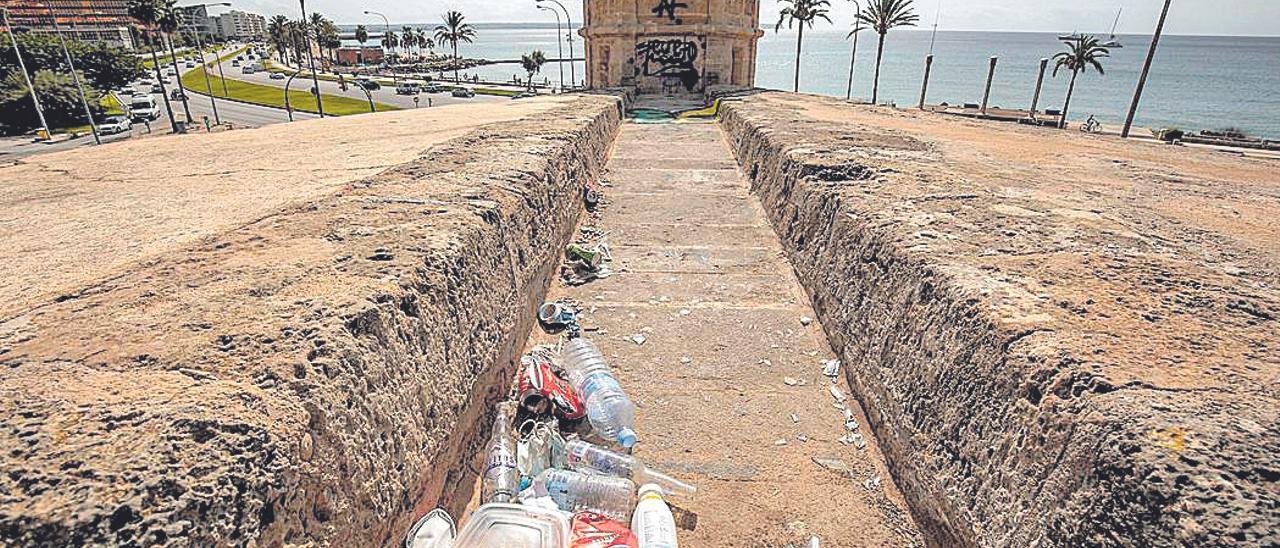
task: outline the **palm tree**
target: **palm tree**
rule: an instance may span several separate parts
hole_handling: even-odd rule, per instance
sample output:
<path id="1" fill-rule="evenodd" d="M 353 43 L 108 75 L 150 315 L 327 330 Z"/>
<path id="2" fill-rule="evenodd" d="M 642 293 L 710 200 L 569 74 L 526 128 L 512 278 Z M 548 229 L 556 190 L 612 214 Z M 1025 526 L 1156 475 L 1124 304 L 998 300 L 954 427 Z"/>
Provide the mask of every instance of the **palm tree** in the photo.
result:
<path id="1" fill-rule="evenodd" d="M 1071 71 L 1071 79 L 1062 111 L 1059 127 L 1064 129 L 1067 124 L 1067 116 L 1078 75 L 1092 67 L 1101 75 L 1105 75 L 1101 60 L 1109 57 L 1109 49 L 1102 46 L 1096 37 L 1089 35 L 1084 35 L 1074 39 L 1062 40 L 1067 46 L 1067 50 L 1054 55 L 1055 65 L 1053 75 L 1055 79 L 1060 69 L 1065 68 Z"/>
<path id="2" fill-rule="evenodd" d="M 413 53 L 413 49 L 418 43 L 418 33 L 413 27 L 407 26 L 403 26 L 401 34 L 401 41 L 412 59 Z"/>
<path id="3" fill-rule="evenodd" d="M 854 28 L 846 35 L 846 39 L 852 39 L 852 49 L 846 99 L 847 101 L 852 99 L 852 91 L 855 74 L 857 49 L 858 49 L 858 35 L 864 28 L 860 19 L 855 18 Z M 857 0 L 853 0 L 855 5 L 855 13 L 860 12 L 860 5 Z"/>
<path id="4" fill-rule="evenodd" d="M 801 57 L 804 29 L 807 24 L 812 29 L 815 20 L 820 17 L 830 23 L 832 22 L 827 14 L 830 7 L 828 0 L 778 0 L 783 4 L 790 4 L 780 11 L 780 18 L 775 28 L 775 32 L 779 32 L 784 23 L 790 28 L 799 21 L 796 55 L 794 91 L 798 93 L 801 65 Z"/>
<path id="5" fill-rule="evenodd" d="M 529 89 L 533 89 L 532 78 L 539 72 L 546 61 L 545 54 L 540 50 L 535 50 L 530 54 L 522 55 L 521 64 L 528 74 L 528 85 Z"/>
<path id="6" fill-rule="evenodd" d="M 359 44 L 360 42 L 362 49 L 364 45 L 368 40 L 369 36 L 367 27 L 362 24 L 356 27 L 355 32 L 355 38 Z"/>
<path id="7" fill-rule="evenodd" d="M 454 62 L 455 82 L 459 81 L 458 74 L 459 63 L 458 46 L 460 42 L 472 43 L 476 35 L 475 29 L 465 22 L 465 17 L 459 11 L 449 11 L 443 17 L 443 23 L 435 28 L 435 41 L 439 44 L 449 44 L 452 49 Z"/>
<path id="8" fill-rule="evenodd" d="M 919 22 L 919 16 L 914 13 L 912 7 L 913 0 L 871 0 L 857 16 L 859 21 L 866 24 L 879 35 L 873 89 L 872 104 L 878 103 L 878 89 L 884 45 L 887 33 L 895 27 L 914 26 Z"/>
<path id="9" fill-rule="evenodd" d="M 388 51 L 388 57 L 392 57 L 394 56 L 390 53 L 399 46 L 400 40 L 397 34 L 393 31 L 387 31 L 382 39 L 383 47 Z"/>
<path id="10" fill-rule="evenodd" d="M 176 6 L 176 0 L 158 0 L 156 3 L 158 15 L 156 23 L 167 39 L 172 65 L 179 90 L 187 122 L 191 123 L 193 119 L 189 106 L 187 95 L 183 89 L 176 51 L 174 47 L 174 36 L 181 28 L 181 17 Z"/>
<path id="11" fill-rule="evenodd" d="M 178 129 L 175 118 L 165 85 L 165 81 L 161 73 L 160 64 L 155 48 L 155 36 L 154 32 L 158 26 L 161 15 L 160 3 L 156 0 L 129 0 L 127 7 L 128 14 L 139 23 L 151 56 L 156 79 L 161 89 L 161 94 L 173 132 L 177 133 Z"/>
<path id="12" fill-rule="evenodd" d="M 327 41 L 325 35 L 327 19 L 321 14 L 317 12 L 312 12 L 308 19 L 310 33 L 314 38 L 317 47 L 321 48 L 322 60 L 323 58 L 323 49 Z"/>
<path id="13" fill-rule="evenodd" d="M 282 64 L 287 64 L 287 58 L 289 38 L 289 19 L 283 15 L 276 15 L 270 21 L 268 27 L 269 38 L 273 46 L 276 50 Z"/>

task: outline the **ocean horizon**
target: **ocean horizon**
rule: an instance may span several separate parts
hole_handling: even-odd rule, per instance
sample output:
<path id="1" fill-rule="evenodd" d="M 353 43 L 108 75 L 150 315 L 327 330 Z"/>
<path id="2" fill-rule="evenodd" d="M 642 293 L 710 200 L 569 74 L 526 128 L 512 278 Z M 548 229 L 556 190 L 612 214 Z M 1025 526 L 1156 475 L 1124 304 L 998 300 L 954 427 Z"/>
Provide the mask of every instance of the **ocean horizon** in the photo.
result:
<path id="1" fill-rule="evenodd" d="M 1186 130 L 1237 128 L 1257 137 L 1280 139 L 1280 36 L 1247 36 L 1165 35 L 1162 39 L 1134 125 L 1152 128 L 1177 127 Z M 905 107 L 918 104 L 926 56 L 932 47 L 934 58 L 927 103 L 981 103 L 990 57 L 998 57 L 990 101 L 991 107 L 1029 108 L 1041 58 L 1050 58 L 1064 47 L 1054 32 L 938 30 L 917 28 L 896 30 L 887 35 L 878 100 Z M 1125 47 L 1111 50 L 1111 58 L 1104 60 L 1105 75 L 1090 71 L 1079 78 L 1069 114 L 1074 121 L 1094 115 L 1105 125 L 1119 125 L 1124 121 L 1150 41 L 1150 35 L 1123 34 L 1116 37 Z M 800 91 L 844 98 L 846 94 L 852 41 L 844 39 L 848 29 L 821 26 L 806 33 L 802 59 Z M 514 59 L 537 48 L 555 57 L 557 50 L 555 23 L 476 23 L 477 41 L 458 48 L 463 56 L 491 59 Z M 796 31 L 775 32 L 766 27 L 757 58 L 757 87 L 791 91 L 794 65 Z M 877 36 L 866 30 L 860 36 L 853 97 L 864 101 L 871 97 Z M 1070 73 L 1053 77 L 1051 60 L 1038 108 L 1062 108 Z M 509 64 L 473 68 L 468 73 L 502 81 L 522 74 L 520 69 Z M 564 64 L 564 78 L 582 80 L 586 68 L 581 62 Z M 549 62 L 538 76 L 558 82 L 559 66 Z M 397 23 L 390 26 L 397 32 L 403 27 L 432 28 L 434 23 Z M 582 57 L 582 39 L 576 39 L 574 54 Z M 367 24 L 372 34 L 382 25 Z M 346 31 L 356 25 L 340 25 Z"/>

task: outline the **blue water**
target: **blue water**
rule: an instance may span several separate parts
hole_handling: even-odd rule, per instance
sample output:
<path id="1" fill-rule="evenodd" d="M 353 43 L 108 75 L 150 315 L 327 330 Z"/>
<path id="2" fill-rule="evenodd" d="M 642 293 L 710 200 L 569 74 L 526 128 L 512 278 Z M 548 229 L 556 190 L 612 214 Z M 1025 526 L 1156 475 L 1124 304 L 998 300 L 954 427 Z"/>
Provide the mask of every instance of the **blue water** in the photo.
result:
<path id="1" fill-rule="evenodd" d="M 1237 127 L 1257 136 L 1280 139 L 1280 37 L 1212 37 L 1166 36 L 1162 39 L 1135 124 L 1146 127 L 1178 127 L 1191 130 Z M 933 49 L 935 57 L 928 102 L 980 103 L 990 56 L 999 56 L 991 100 L 992 107 L 1029 108 L 1040 58 L 1050 57 L 1064 47 L 1054 34 L 951 31 L 939 31 Z M 1095 115 L 1105 124 L 1122 124 L 1151 38 L 1127 34 L 1118 38 L 1126 47 L 1112 50 L 1112 57 L 1104 61 L 1105 76 L 1090 72 L 1080 78 L 1071 108 L 1073 119 Z M 918 103 L 925 56 L 930 48 L 931 32 L 909 28 L 889 33 L 882 70 L 880 100 L 906 106 Z M 806 35 L 800 91 L 845 97 L 851 42 L 845 39 L 846 31 L 820 27 Z M 557 48 L 555 26 L 478 24 L 477 43 L 459 46 L 462 56 L 493 59 L 518 59 L 521 54 L 538 48 L 554 57 Z M 796 33 L 767 31 L 760 44 L 757 86 L 791 90 Z M 876 35 L 864 31 L 860 39 L 854 95 L 863 99 L 871 97 Z M 1047 76 L 1040 108 L 1059 108 L 1064 100 L 1069 74 L 1063 73 L 1056 78 Z M 522 72 L 518 65 L 497 65 L 470 70 L 486 78 L 504 80 Z M 557 64 L 545 65 L 539 78 L 560 79 Z M 584 79 L 584 65 L 574 64 L 578 82 Z M 582 40 L 575 37 L 575 54 L 582 56 Z M 570 67 L 565 63 L 565 80 L 570 81 Z"/>

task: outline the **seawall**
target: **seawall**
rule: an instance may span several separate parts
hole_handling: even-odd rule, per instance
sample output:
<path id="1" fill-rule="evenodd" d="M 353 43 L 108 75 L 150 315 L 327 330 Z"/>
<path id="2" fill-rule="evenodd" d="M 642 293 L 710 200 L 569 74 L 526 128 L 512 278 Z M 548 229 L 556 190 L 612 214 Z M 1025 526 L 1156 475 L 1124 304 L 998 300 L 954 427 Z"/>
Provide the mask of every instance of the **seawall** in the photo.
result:
<path id="1" fill-rule="evenodd" d="M 937 546 L 1215 546 L 1272 544 L 1280 527 L 1276 374 L 1280 369 L 1274 350 L 1280 339 L 1274 230 L 1263 220 L 1280 212 L 1279 193 L 1268 163 L 1029 128 L 959 121 L 792 94 L 762 93 L 725 103 L 722 125 L 766 210 L 869 417 L 897 481 L 925 535 Z"/>
<path id="2" fill-rule="evenodd" d="M 610 97 L 583 97 L 495 125 L 483 126 L 422 152 L 420 157 L 278 209 L 120 268 L 118 272 L 15 311 L 0 324 L 0 445 L 5 472 L 0 481 L 0 538 L 25 546 L 183 544 L 300 544 L 368 546 L 397 543 L 418 512 L 439 504 L 458 514 L 471 495 L 475 449 L 487 432 L 491 404 L 505 394 L 512 363 L 580 212 L 583 185 L 596 178 L 620 120 L 620 104 Z M 404 123 L 427 114 L 395 114 Z M 151 147 L 177 146 L 175 141 L 155 141 Z"/>

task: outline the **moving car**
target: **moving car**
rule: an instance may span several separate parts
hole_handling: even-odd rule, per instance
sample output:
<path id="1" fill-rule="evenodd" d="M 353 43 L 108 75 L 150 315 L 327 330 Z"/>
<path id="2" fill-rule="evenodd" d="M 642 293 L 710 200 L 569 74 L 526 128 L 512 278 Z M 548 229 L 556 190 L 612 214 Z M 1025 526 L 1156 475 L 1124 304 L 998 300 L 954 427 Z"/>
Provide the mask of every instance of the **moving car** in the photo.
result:
<path id="1" fill-rule="evenodd" d="M 195 68 L 196 64 L 194 62 L 188 61 L 185 65 L 186 68 Z"/>
<path id="2" fill-rule="evenodd" d="M 419 84 L 411 82 L 400 83 L 396 88 L 396 93 L 399 95 L 416 95 L 421 92 L 421 88 Z"/>
<path id="3" fill-rule="evenodd" d="M 464 88 L 460 87 L 456 88 L 452 91 L 452 96 L 459 98 L 472 98 L 476 95 L 474 91 L 469 88 Z"/>
<path id="4" fill-rule="evenodd" d="M 235 60 L 231 62 L 232 67 L 237 67 L 241 66 L 241 62 L 239 60 Z"/>
<path id="5" fill-rule="evenodd" d="M 170 99 L 176 101 L 186 100 L 187 99 L 184 93 L 184 90 L 180 88 L 176 88 L 170 91 Z"/>
<path id="6" fill-rule="evenodd" d="M 437 83 L 432 82 L 427 84 L 423 86 L 421 91 L 425 93 L 441 93 L 447 90 L 444 87 Z"/>
<path id="7" fill-rule="evenodd" d="M 109 135 L 127 132 L 132 129 L 132 122 L 128 117 L 121 115 L 113 115 L 107 117 L 99 123 L 98 129 L 100 133 Z"/>
<path id="8" fill-rule="evenodd" d="M 251 65 L 246 65 L 242 67 L 242 74 L 254 74 L 256 71 L 255 67 Z"/>
<path id="9" fill-rule="evenodd" d="M 381 89 L 381 85 L 375 81 L 365 78 L 361 78 L 356 80 L 355 85 L 359 86 L 368 91 L 375 91 Z"/>
<path id="10" fill-rule="evenodd" d="M 153 96 L 149 95 L 134 96 L 130 104 L 130 111 L 132 120 L 136 121 L 151 120 L 159 119 L 160 111 Z"/>
<path id="11" fill-rule="evenodd" d="M 153 93 L 163 93 L 164 91 L 163 87 L 159 83 L 155 83 L 151 85 L 150 92 Z"/>
<path id="12" fill-rule="evenodd" d="M 269 77 L 270 79 L 275 80 L 282 80 L 286 78 L 286 74 L 279 72 L 272 72 Z"/>

